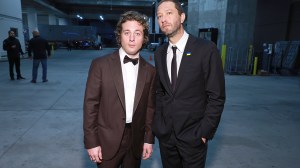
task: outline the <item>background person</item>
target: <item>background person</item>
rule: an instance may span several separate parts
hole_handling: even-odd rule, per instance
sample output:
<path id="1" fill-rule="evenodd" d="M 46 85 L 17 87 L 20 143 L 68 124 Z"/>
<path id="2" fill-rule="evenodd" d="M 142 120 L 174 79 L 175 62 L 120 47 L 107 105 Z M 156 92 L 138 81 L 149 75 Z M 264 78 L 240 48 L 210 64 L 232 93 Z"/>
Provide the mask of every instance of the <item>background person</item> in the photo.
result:
<path id="1" fill-rule="evenodd" d="M 7 56 L 9 64 L 9 68 L 10 78 L 11 80 L 15 80 L 14 75 L 14 69 L 13 71 L 14 65 L 17 75 L 17 80 L 25 79 L 26 78 L 22 77 L 20 70 L 20 53 L 21 53 L 23 57 L 24 53 L 21 47 L 21 45 L 18 39 L 16 38 L 15 37 L 15 33 L 13 30 L 9 30 L 8 33 L 9 37 L 3 41 L 3 50 L 6 50 L 7 52 Z"/>
<path id="2" fill-rule="evenodd" d="M 36 83 L 36 81 L 38 73 L 38 69 L 40 62 L 42 66 L 42 81 L 44 82 L 48 82 L 47 75 L 47 58 L 50 57 L 51 53 L 51 50 L 47 40 L 41 37 L 39 31 L 36 30 L 32 32 L 33 36 L 33 38 L 29 40 L 28 53 L 30 59 L 34 58 L 33 59 L 32 78 L 31 83 Z M 32 54 L 33 52 L 33 56 L 32 58 Z"/>

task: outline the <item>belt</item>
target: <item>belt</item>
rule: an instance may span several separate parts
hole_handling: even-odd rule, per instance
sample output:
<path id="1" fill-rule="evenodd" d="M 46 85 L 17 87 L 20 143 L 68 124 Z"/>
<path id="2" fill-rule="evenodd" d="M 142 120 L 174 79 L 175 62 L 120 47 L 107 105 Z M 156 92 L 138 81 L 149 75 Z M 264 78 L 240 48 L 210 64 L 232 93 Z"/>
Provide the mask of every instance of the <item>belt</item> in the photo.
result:
<path id="1" fill-rule="evenodd" d="M 125 126 L 125 128 L 131 128 L 132 123 L 126 123 Z"/>

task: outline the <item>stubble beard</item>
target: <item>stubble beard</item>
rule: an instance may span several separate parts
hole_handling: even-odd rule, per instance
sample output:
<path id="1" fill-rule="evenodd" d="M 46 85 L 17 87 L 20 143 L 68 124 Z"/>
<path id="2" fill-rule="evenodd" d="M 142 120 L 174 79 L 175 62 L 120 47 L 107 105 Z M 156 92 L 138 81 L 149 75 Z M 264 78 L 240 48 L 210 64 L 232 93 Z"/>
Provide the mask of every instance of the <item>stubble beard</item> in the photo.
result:
<path id="1" fill-rule="evenodd" d="M 169 38 L 171 38 L 178 34 L 178 33 L 180 29 L 180 26 L 182 25 L 178 25 L 174 30 L 169 33 L 165 31 L 165 35 Z"/>

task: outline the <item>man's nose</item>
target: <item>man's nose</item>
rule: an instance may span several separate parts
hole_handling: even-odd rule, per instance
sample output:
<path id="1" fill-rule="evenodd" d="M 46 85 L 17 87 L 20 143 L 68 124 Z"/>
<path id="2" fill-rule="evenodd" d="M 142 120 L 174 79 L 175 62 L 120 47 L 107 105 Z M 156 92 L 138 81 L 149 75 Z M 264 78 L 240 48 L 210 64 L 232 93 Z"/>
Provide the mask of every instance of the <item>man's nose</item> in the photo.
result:
<path id="1" fill-rule="evenodd" d="M 133 34 L 131 34 L 129 38 L 130 41 L 134 41 L 135 39 L 135 35 Z"/>

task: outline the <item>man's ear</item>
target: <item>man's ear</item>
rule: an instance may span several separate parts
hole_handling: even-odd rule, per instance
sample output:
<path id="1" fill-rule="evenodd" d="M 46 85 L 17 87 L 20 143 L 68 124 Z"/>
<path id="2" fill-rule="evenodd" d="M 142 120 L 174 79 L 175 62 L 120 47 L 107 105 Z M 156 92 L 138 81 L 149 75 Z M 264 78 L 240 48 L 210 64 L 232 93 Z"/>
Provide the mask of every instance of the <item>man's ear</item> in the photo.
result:
<path id="1" fill-rule="evenodd" d="M 185 16 L 186 18 L 185 13 L 182 13 L 180 17 L 181 17 L 181 23 L 182 25 L 185 20 Z"/>

